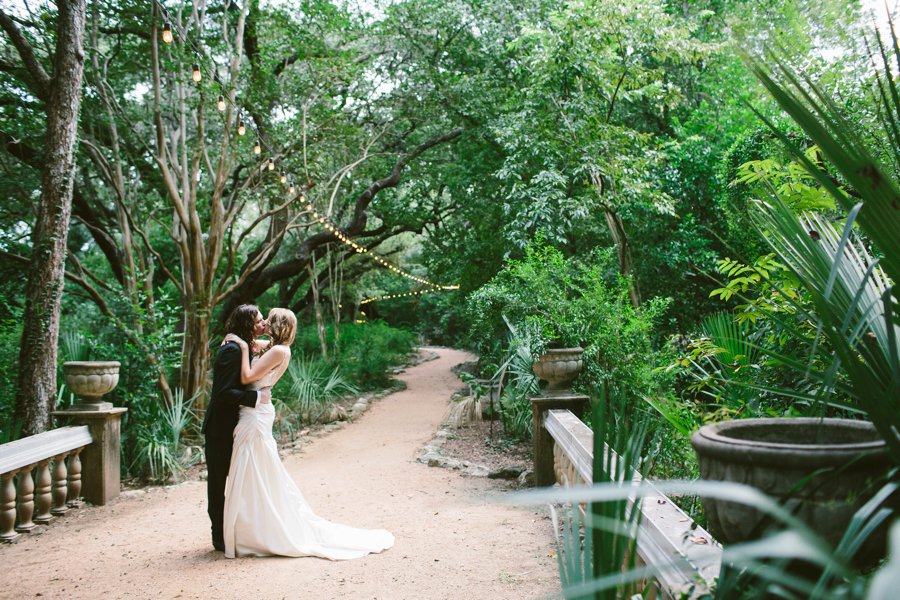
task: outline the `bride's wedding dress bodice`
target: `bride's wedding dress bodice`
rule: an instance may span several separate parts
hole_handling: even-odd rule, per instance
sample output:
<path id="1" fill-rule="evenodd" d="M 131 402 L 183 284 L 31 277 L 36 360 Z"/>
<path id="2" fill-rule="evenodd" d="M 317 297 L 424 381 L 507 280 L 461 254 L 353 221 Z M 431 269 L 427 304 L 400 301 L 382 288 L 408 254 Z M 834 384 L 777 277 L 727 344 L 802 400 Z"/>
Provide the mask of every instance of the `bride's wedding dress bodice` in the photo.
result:
<path id="1" fill-rule="evenodd" d="M 274 404 L 258 402 L 255 408 L 241 407 L 239 422 L 234 431 L 234 443 L 227 483 L 224 520 L 225 553 L 230 559 L 239 556 L 315 556 L 336 560 L 359 558 L 369 553 L 380 552 L 394 545 L 394 535 L 383 529 L 359 529 L 331 522 L 315 514 L 282 464 L 272 432 L 275 415 Z M 257 389 L 271 388 L 285 367 L 282 363 L 248 388 Z"/>

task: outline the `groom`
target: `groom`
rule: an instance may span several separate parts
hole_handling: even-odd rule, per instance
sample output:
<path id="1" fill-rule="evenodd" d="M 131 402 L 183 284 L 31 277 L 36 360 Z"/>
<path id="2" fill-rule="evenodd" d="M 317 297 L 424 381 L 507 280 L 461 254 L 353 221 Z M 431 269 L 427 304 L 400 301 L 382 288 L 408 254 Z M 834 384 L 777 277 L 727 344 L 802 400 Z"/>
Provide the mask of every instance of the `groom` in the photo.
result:
<path id="1" fill-rule="evenodd" d="M 223 519 L 226 479 L 229 471 L 233 444 L 233 432 L 238 420 L 240 406 L 256 407 L 257 402 L 271 403 L 271 390 L 247 390 L 240 382 L 242 354 L 239 346 L 234 341 L 221 346 L 214 364 L 212 390 L 202 429 L 205 439 L 205 454 L 208 471 L 208 512 L 211 522 L 213 547 L 224 552 Z M 226 333 L 232 333 L 243 339 L 252 349 L 254 338 L 267 332 L 267 324 L 256 305 L 245 304 L 237 307 L 229 317 L 225 327 Z"/>

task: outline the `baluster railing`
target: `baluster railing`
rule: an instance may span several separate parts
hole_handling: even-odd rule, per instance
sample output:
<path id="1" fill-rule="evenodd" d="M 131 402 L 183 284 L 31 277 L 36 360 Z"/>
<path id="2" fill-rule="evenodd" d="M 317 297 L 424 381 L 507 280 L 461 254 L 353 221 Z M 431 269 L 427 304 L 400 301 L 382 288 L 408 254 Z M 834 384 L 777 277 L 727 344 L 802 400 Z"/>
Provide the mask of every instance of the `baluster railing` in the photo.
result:
<path id="1" fill-rule="evenodd" d="M 71 426 L 56 429 L 5 444 L 0 445 L 0 542 L 14 542 L 22 534 L 33 530 L 36 524 L 47 524 L 57 515 L 62 515 L 72 506 L 76 504 L 81 491 L 81 464 L 79 456 L 81 450 L 93 441 L 88 426 Z"/>
<path id="2" fill-rule="evenodd" d="M 648 481 L 642 483 L 650 491 L 643 496 L 643 501 L 637 500 L 641 512 L 640 529 L 637 538 L 637 563 L 652 566 L 659 592 L 658 596 L 653 589 L 647 590 L 651 598 L 661 596 L 665 600 L 705 598 L 719 574 L 721 559 L 721 548 L 708 532 L 695 524 L 687 515 Z M 555 474 L 557 482 L 564 486 L 591 485 L 593 461 L 593 432 L 569 410 L 548 410 L 542 422 L 542 429 L 553 441 L 552 464 L 544 467 Z M 640 482 L 641 476 L 635 472 L 633 481 Z M 614 454 L 613 450 L 604 445 L 604 452 Z"/>
<path id="3" fill-rule="evenodd" d="M 52 480 L 50 470 L 50 459 L 39 462 L 35 470 L 36 474 L 36 497 L 37 513 L 34 518 L 35 523 L 42 524 L 49 524 L 53 519 L 51 512 L 51 492 Z"/>

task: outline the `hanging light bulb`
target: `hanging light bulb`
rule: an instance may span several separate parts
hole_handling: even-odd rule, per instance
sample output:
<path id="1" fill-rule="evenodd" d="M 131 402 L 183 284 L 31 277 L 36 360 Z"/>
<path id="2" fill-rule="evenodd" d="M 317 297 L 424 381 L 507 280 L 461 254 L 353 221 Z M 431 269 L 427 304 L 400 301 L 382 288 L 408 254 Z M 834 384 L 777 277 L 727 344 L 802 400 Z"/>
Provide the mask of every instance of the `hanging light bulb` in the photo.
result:
<path id="1" fill-rule="evenodd" d="M 163 24 L 162 39 L 166 44 L 170 44 L 173 40 L 173 36 L 170 23 L 167 21 Z"/>
<path id="2" fill-rule="evenodd" d="M 280 181 L 283 184 L 287 182 L 287 176 L 285 172 L 281 170 Z"/>
<path id="3" fill-rule="evenodd" d="M 192 77 L 195 82 L 200 83 L 202 76 L 199 65 L 200 64 L 194 63 L 192 69 Z"/>
<path id="4" fill-rule="evenodd" d="M 224 111 L 226 107 L 226 105 L 225 100 L 223 95 L 219 95 L 218 98 L 217 103 L 217 107 L 219 111 Z"/>
<path id="5" fill-rule="evenodd" d="M 293 181 L 292 179 L 288 189 L 290 195 L 293 195 L 295 192 L 295 185 Z"/>
<path id="6" fill-rule="evenodd" d="M 259 141 L 257 140 L 254 145 L 253 149 L 253 153 L 258 156 L 261 152 L 261 146 Z"/>
<path id="7" fill-rule="evenodd" d="M 244 136 L 246 132 L 246 128 L 244 123 L 242 119 L 239 119 L 237 131 L 239 136 Z"/>
<path id="8" fill-rule="evenodd" d="M 275 166 L 274 160 L 271 158 L 269 158 L 267 167 L 269 171 L 270 171 L 274 170 Z"/>

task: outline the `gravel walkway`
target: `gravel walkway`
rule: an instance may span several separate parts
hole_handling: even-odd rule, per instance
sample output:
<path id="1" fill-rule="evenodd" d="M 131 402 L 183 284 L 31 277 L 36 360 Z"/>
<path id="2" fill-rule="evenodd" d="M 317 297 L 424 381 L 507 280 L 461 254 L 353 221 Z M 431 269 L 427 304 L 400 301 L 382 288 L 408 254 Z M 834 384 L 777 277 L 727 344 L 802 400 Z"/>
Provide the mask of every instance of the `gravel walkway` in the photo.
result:
<path id="1" fill-rule="evenodd" d="M 543 507 L 514 507 L 497 501 L 503 485 L 491 480 L 426 466 L 415 459 L 439 428 L 452 391 L 462 386 L 450 367 L 473 357 L 460 351 L 436 348 L 439 358 L 411 368 L 399 376 L 409 388 L 378 400 L 356 421 L 304 445 L 302 450 L 285 458 L 286 466 L 317 513 L 332 520 L 360 527 L 385 527 L 394 533 L 398 543 L 385 553 L 338 563 L 314 558 L 263 558 L 227 559 L 210 547 L 204 482 L 192 481 L 181 485 L 128 492 L 105 507 L 82 507 L 49 526 L 43 534 L 27 536 L 20 543 L 0 546 L 0 563 L 5 568 L 0 598 L 255 598 L 424 600 L 431 599 L 523 599 L 559 597 L 559 587 L 551 525 Z"/>

